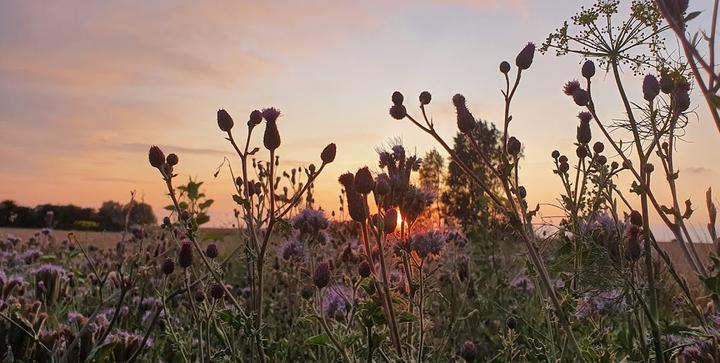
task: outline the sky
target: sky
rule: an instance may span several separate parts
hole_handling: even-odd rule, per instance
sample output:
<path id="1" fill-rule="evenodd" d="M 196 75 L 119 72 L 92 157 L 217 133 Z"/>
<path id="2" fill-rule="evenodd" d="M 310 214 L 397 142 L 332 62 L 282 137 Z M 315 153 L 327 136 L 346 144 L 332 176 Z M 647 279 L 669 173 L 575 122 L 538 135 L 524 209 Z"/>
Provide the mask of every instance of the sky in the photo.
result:
<path id="1" fill-rule="evenodd" d="M 154 144 L 179 155 L 179 182 L 190 176 L 205 181 L 206 194 L 217 201 L 212 208 L 212 226 L 232 224 L 233 190 L 227 171 L 212 177 L 224 157 L 240 164 L 216 124 L 216 110 L 226 108 L 241 125 L 251 110 L 274 106 L 283 111 L 279 123 L 283 143 L 279 151 L 285 167 L 318 163 L 320 150 L 331 141 L 338 145 L 337 159 L 316 181 L 316 199 L 325 210 L 338 209 L 338 174 L 367 165 L 377 171 L 375 148 L 398 136 L 407 148 L 421 155 L 436 145 L 408 122 L 395 121 L 387 115 L 393 90 L 403 91 L 410 106 L 423 89 L 434 94 L 430 112 L 441 134 L 449 138 L 456 132 L 451 96 L 463 92 L 475 116 L 498 123 L 504 109 L 500 90 L 504 82 L 496 67 L 501 60 L 512 60 L 528 41 L 539 43 L 588 1 L 492 0 L 346 1 L 83 1 L 39 2 L 4 0 L 0 4 L 0 199 L 12 199 L 27 206 L 42 203 L 67 203 L 96 208 L 105 200 L 128 201 L 132 189 L 162 217 L 162 207 L 168 203 L 161 177 L 147 163 L 147 148 Z M 514 104 L 511 133 L 524 142 L 525 158 L 521 170 L 530 204 L 556 202 L 561 186 L 551 169 L 550 152 L 555 149 L 572 154 L 578 109 L 560 90 L 566 81 L 579 77 L 580 57 L 537 54 L 531 69 L 525 73 Z M 720 193 L 716 157 L 720 136 L 698 97 L 692 98 L 698 114 L 692 117 L 685 140 L 679 147 L 680 195 L 693 200 L 698 211 L 693 221 L 700 231 L 705 224 L 704 191 L 711 186 Z M 621 106 L 609 79 L 600 71 L 593 90 L 607 117 L 622 117 Z M 641 80 L 627 73 L 626 80 L 637 97 Z M 692 1 L 691 10 L 708 10 L 711 1 Z M 704 12 L 693 25 L 701 28 L 710 22 Z M 544 216 L 556 214 L 552 207 L 544 207 Z M 667 202 L 667 192 L 662 190 L 658 197 Z"/>

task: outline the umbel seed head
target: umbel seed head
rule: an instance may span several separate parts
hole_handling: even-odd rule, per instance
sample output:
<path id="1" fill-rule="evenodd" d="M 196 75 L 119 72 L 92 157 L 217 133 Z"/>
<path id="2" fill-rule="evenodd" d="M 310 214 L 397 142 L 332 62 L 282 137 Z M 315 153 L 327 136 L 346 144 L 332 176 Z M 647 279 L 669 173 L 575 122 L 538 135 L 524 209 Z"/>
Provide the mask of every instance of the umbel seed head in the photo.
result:
<path id="1" fill-rule="evenodd" d="M 506 74 L 510 71 L 511 67 L 510 63 L 506 61 L 502 61 L 499 66 L 499 69 L 501 73 Z"/>
<path id="2" fill-rule="evenodd" d="M 324 164 L 328 164 L 333 162 L 336 156 L 336 144 L 332 143 L 330 143 L 325 147 L 321 153 L 321 159 Z"/>
<path id="3" fill-rule="evenodd" d="M 363 167 L 358 170 L 355 175 L 354 180 L 355 187 L 358 192 L 362 194 L 368 194 L 373 190 L 375 186 L 374 184 L 374 180 L 370 171 L 368 167 Z"/>
<path id="4" fill-rule="evenodd" d="M 156 168 L 160 168 L 165 162 L 165 156 L 161 149 L 157 146 L 151 146 L 149 150 L 148 158 L 149 158 L 150 165 Z"/>
<path id="5" fill-rule="evenodd" d="M 581 72 L 583 76 L 584 77 L 588 79 L 594 76 L 596 71 L 595 65 L 593 61 L 589 60 L 588 60 L 583 64 Z"/>
<path id="6" fill-rule="evenodd" d="M 422 105 L 426 105 L 430 103 L 432 98 L 430 92 L 426 91 L 422 91 L 419 96 L 419 100 Z"/>
<path id="7" fill-rule="evenodd" d="M 396 105 L 402 105 L 404 101 L 404 96 L 398 91 L 394 91 L 391 97 L 391 99 L 393 104 Z"/>
<path id="8" fill-rule="evenodd" d="M 181 245 L 180 251 L 178 257 L 178 263 L 181 267 L 186 268 L 191 267 L 193 258 L 192 248 L 193 248 L 191 240 L 184 240 Z"/>
<path id="9" fill-rule="evenodd" d="M 234 122 L 232 118 L 226 110 L 222 109 L 221 109 L 217 111 L 217 121 L 219 128 L 223 131 L 228 132 L 233 128 L 234 124 Z"/>
<path id="10" fill-rule="evenodd" d="M 179 161 L 179 159 L 177 155 L 173 153 L 172 153 L 167 156 L 166 161 L 168 165 L 173 166 L 177 165 Z"/>
<path id="11" fill-rule="evenodd" d="M 524 70 L 529 68 L 532 64 L 535 50 L 535 45 L 530 42 L 520 51 L 516 58 L 516 65 L 520 70 Z"/>

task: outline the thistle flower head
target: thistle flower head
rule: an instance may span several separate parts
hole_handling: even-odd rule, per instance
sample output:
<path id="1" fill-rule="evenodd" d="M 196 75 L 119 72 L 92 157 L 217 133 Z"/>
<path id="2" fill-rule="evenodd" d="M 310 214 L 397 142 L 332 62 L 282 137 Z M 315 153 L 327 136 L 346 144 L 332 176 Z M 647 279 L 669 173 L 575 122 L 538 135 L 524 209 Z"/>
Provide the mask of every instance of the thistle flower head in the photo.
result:
<path id="1" fill-rule="evenodd" d="M 354 180 L 355 189 L 362 194 L 368 194 L 373 190 L 375 186 L 374 184 L 375 182 L 370 171 L 368 167 L 363 167 L 358 170 L 355 175 Z"/>
<path id="2" fill-rule="evenodd" d="M 166 258 L 161 267 L 162 271 L 165 275 L 169 275 L 172 274 L 175 268 L 175 261 L 169 258 Z"/>
<path id="3" fill-rule="evenodd" d="M 335 160 L 336 154 L 336 144 L 334 143 L 330 143 L 325 147 L 321 153 L 321 159 L 323 163 L 323 164 L 327 164 L 331 163 Z"/>
<path id="4" fill-rule="evenodd" d="M 417 233 L 410 237 L 410 248 L 418 254 L 422 259 L 432 256 L 436 256 L 440 254 L 445 245 L 446 237 L 442 232 L 432 230 L 427 232 Z"/>
<path id="5" fill-rule="evenodd" d="M 591 132 L 590 125 L 589 121 L 584 121 L 584 119 L 581 119 L 579 126 L 577 128 L 577 140 L 581 145 L 585 145 L 589 143 L 591 140 Z"/>
<path id="6" fill-rule="evenodd" d="M 223 287 L 219 284 L 215 284 L 211 287 L 210 294 L 213 299 L 217 300 L 221 299 L 224 295 L 224 291 Z"/>
<path id="7" fill-rule="evenodd" d="M 191 240 L 185 240 L 181 242 L 181 246 L 178 257 L 178 262 L 181 267 L 186 268 L 190 267 L 192 265 L 193 255 L 193 246 Z"/>
<path id="8" fill-rule="evenodd" d="M 268 107 L 270 108 L 266 108 L 261 111 L 262 117 L 268 122 L 276 122 L 279 117 L 281 114 L 279 110 L 273 107 Z"/>
<path id="9" fill-rule="evenodd" d="M 277 125 L 277 120 L 280 115 L 280 111 L 272 107 L 269 108 L 263 109 L 262 114 L 263 118 L 267 121 L 265 131 L 263 137 L 263 144 L 265 148 L 271 151 L 275 150 L 279 147 L 281 143 L 281 139 L 279 131 Z"/>
<path id="10" fill-rule="evenodd" d="M 303 235 L 315 235 L 322 230 L 328 228 L 329 222 L 323 211 L 310 208 L 305 208 L 298 214 L 292 218 L 291 222 L 292 226 L 296 229 Z"/>
<path id="11" fill-rule="evenodd" d="M 586 106 L 589 102 L 589 93 L 585 90 L 581 88 L 577 88 L 572 95 L 574 101 L 578 106 L 582 106 L 582 107 Z"/>
<path id="12" fill-rule="evenodd" d="M 652 102 L 655 98 L 660 92 L 660 85 L 657 79 L 654 75 L 649 74 L 644 77 L 642 86 L 643 96 L 646 101 Z"/>
<path id="13" fill-rule="evenodd" d="M 575 80 L 573 80 L 566 83 L 563 88 L 563 92 L 567 95 L 572 97 L 575 92 L 575 91 L 581 88 L 579 81 Z"/>
<path id="14" fill-rule="evenodd" d="M 150 165 L 156 168 L 158 168 L 162 167 L 165 162 L 165 156 L 161 149 L 157 146 L 151 146 L 149 150 L 148 157 Z"/>
<path id="15" fill-rule="evenodd" d="M 582 68 L 581 72 L 583 76 L 584 77 L 588 79 L 594 76 L 596 71 L 595 65 L 593 61 L 589 60 L 586 60 L 583 65 Z"/>
<path id="16" fill-rule="evenodd" d="M 463 95 L 458 93 L 453 96 L 452 99 L 453 104 L 456 108 L 465 107 L 466 104 L 466 100 L 464 96 Z"/>
<path id="17" fill-rule="evenodd" d="M 234 124 L 234 122 L 232 118 L 226 110 L 222 109 L 221 109 L 217 111 L 217 121 L 218 127 L 222 130 L 220 131 L 228 132 L 233 128 Z"/>
<path id="18" fill-rule="evenodd" d="M 518 54 L 516 58 L 516 65 L 520 70 L 524 70 L 529 68 L 533 62 L 534 54 L 536 48 L 533 42 L 529 42 Z"/>
<path id="19" fill-rule="evenodd" d="M 263 116 L 261 111 L 257 110 L 253 110 L 249 115 L 248 126 L 253 127 L 258 125 L 262 122 Z"/>

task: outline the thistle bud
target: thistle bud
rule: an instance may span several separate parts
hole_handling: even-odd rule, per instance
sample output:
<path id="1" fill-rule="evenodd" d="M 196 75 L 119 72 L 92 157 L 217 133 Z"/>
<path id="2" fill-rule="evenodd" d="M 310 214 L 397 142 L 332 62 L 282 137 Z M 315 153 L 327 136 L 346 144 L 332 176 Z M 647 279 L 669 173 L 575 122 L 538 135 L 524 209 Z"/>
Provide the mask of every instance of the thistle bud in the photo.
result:
<path id="1" fill-rule="evenodd" d="M 234 124 L 234 122 L 232 118 L 229 114 L 228 112 L 223 109 L 221 109 L 217 111 L 217 121 L 218 125 L 221 130 L 221 131 L 228 132 L 233 128 Z"/>
<path id="2" fill-rule="evenodd" d="M 421 105 L 426 105 L 430 103 L 432 98 L 430 93 L 428 91 L 424 91 L 420 93 L 419 98 Z"/>
<path id="3" fill-rule="evenodd" d="M 385 215 L 383 222 L 383 230 L 385 234 L 389 234 L 394 232 L 397 226 L 398 213 L 395 208 L 391 208 L 386 210 Z"/>
<path id="4" fill-rule="evenodd" d="M 391 106 L 389 110 L 391 117 L 397 120 L 401 120 L 405 118 L 407 116 L 407 112 L 405 107 L 406 106 L 394 104 L 396 105 Z"/>
<path id="5" fill-rule="evenodd" d="M 589 95 L 587 91 L 581 88 L 577 88 L 579 89 L 575 90 L 572 96 L 574 101 L 578 106 L 582 106 L 583 107 L 587 105 L 589 101 Z"/>
<path id="6" fill-rule="evenodd" d="M 219 252 L 216 244 L 212 243 L 206 247 L 206 249 L 205 253 L 208 258 L 212 259 L 216 258 L 219 254 Z"/>
<path id="7" fill-rule="evenodd" d="M 371 270 L 369 265 L 367 261 L 363 260 L 359 265 L 358 267 L 358 271 L 359 275 L 363 278 L 369 277 L 371 273 Z"/>
<path id="8" fill-rule="evenodd" d="M 644 99 L 649 102 L 652 102 L 656 96 L 660 93 L 660 87 L 659 83 L 657 79 L 654 75 L 649 74 L 644 77 L 642 88 L 643 94 Z"/>
<path id="9" fill-rule="evenodd" d="M 280 146 L 281 142 L 280 134 L 277 125 L 277 120 L 280 115 L 280 111 L 272 107 L 263 109 L 262 114 L 266 121 L 266 128 L 264 133 L 263 142 L 265 148 L 271 151 L 276 150 Z"/>
<path id="10" fill-rule="evenodd" d="M 312 285 L 306 285 L 302 287 L 301 292 L 301 296 L 304 300 L 308 300 L 312 298 L 314 293 L 314 289 Z"/>
<path id="11" fill-rule="evenodd" d="M 529 68 L 532 64 L 535 50 L 535 45 L 530 42 L 520 51 L 516 58 L 516 65 L 520 70 L 524 70 Z"/>
<path id="12" fill-rule="evenodd" d="M 603 152 L 604 150 L 604 144 L 600 141 L 598 141 L 594 143 L 593 147 L 593 151 L 597 154 L 599 154 Z"/>
<path id="13" fill-rule="evenodd" d="M 364 222 L 367 218 L 363 199 L 360 193 L 355 189 L 354 177 L 352 173 L 347 173 L 340 176 L 339 181 L 345 188 L 346 195 L 349 214 L 354 221 L 359 222 Z"/>
<path id="14" fill-rule="evenodd" d="M 196 302 L 201 303 L 206 299 L 206 296 L 204 292 L 200 290 L 199 290 L 195 292 L 194 297 Z"/>
<path id="15" fill-rule="evenodd" d="M 564 173 L 567 173 L 569 170 L 569 164 L 566 162 L 561 162 L 559 165 L 559 170 Z"/>
<path id="16" fill-rule="evenodd" d="M 248 122 L 248 126 L 253 127 L 259 125 L 262 121 L 263 117 L 261 111 L 257 110 L 255 110 L 250 113 Z"/>
<path id="17" fill-rule="evenodd" d="M 560 156 L 560 152 L 558 150 L 554 150 L 551 154 L 551 157 L 554 159 L 558 159 Z"/>
<path id="18" fill-rule="evenodd" d="M 404 97 L 401 92 L 397 91 L 394 91 L 391 98 L 393 104 L 396 105 L 402 105 L 404 101 Z"/>
<path id="19" fill-rule="evenodd" d="M 179 160 L 178 156 L 176 154 L 172 153 L 168 155 L 166 159 L 166 163 L 171 166 L 174 166 L 178 164 Z"/>
<path id="20" fill-rule="evenodd" d="M 506 74 L 510 71 L 511 67 L 510 63 L 506 61 L 502 61 L 499 66 L 499 69 L 501 73 Z"/>
<path id="21" fill-rule="evenodd" d="M 559 162 L 562 163 L 567 163 L 568 161 L 568 159 L 566 155 L 561 155 L 558 159 Z"/>
<path id="22" fill-rule="evenodd" d="M 664 74 L 663 74 L 660 79 L 659 84 L 661 91 L 665 94 L 669 94 L 673 91 L 675 86 L 674 81 L 670 75 Z"/>
<path id="23" fill-rule="evenodd" d="M 637 227 L 642 227 L 643 225 L 643 218 L 641 214 L 637 211 L 633 210 L 630 214 L 629 219 L 632 225 L 639 226 Z"/>
<path id="24" fill-rule="evenodd" d="M 680 85 L 676 86 L 673 92 L 673 96 L 678 112 L 683 112 L 687 110 L 690 105 L 689 90 L 689 85 L 685 84 Z"/>
<path id="25" fill-rule="evenodd" d="M 172 274 L 175 268 L 175 263 L 172 259 L 168 258 L 166 258 L 161 267 L 162 271 L 165 275 L 169 275 Z"/>
<path id="26" fill-rule="evenodd" d="M 210 294 L 213 299 L 217 300 L 221 299 L 224 295 L 224 291 L 223 287 L 219 284 L 215 284 L 211 287 Z"/>
<path id="27" fill-rule="evenodd" d="M 650 163 L 647 163 L 644 168 L 646 173 L 650 174 L 651 173 L 655 170 L 654 165 Z"/>
<path id="28" fill-rule="evenodd" d="M 368 194 L 373 190 L 375 186 L 374 184 L 374 180 L 371 173 L 367 167 L 363 167 L 358 170 L 355 175 L 354 180 L 355 189 L 362 194 Z"/>
<path id="29" fill-rule="evenodd" d="M 597 163 L 600 165 L 605 165 L 607 162 L 607 157 L 603 155 L 599 155 L 598 157 L 597 155 Z"/>
<path id="30" fill-rule="evenodd" d="M 181 246 L 180 251 L 178 257 L 178 262 L 181 267 L 186 268 L 190 267 L 192 265 L 193 255 L 192 250 L 193 248 L 191 240 L 183 240 Z"/>
<path id="31" fill-rule="evenodd" d="M 453 105 L 457 108 L 461 107 L 465 107 L 466 103 L 466 101 L 465 97 L 461 94 L 457 93 L 459 94 L 455 94 L 452 98 Z"/>
<path id="32" fill-rule="evenodd" d="M 517 193 L 520 198 L 521 199 L 525 199 L 527 195 L 527 192 L 525 187 L 523 186 L 519 186 L 517 190 Z"/>
<path id="33" fill-rule="evenodd" d="M 328 164 L 333 162 L 336 156 L 336 146 L 334 143 L 330 143 L 325 147 L 321 153 L 321 159 L 324 164 Z"/>
<path id="34" fill-rule="evenodd" d="M 585 145 L 589 143 L 591 140 L 591 134 L 590 123 L 585 121 L 581 120 L 580 124 L 577 128 L 577 140 L 581 145 Z"/>
<path id="35" fill-rule="evenodd" d="M 313 281 L 316 287 L 320 289 L 325 287 L 329 284 L 330 278 L 330 266 L 328 262 L 324 261 L 318 264 L 314 273 L 313 277 Z"/>
<path id="36" fill-rule="evenodd" d="M 475 362 L 475 360 L 477 356 L 477 349 L 475 345 L 472 341 L 469 340 L 464 342 L 460 352 L 460 355 L 466 362 L 471 363 Z"/>
<path id="37" fill-rule="evenodd" d="M 642 252 L 640 234 L 641 236 L 641 231 L 639 227 L 635 225 L 632 225 L 627 227 L 625 234 L 625 256 L 627 260 L 632 261 L 637 261 L 640 257 Z"/>
<path id="38" fill-rule="evenodd" d="M 458 128 L 462 133 L 467 134 L 471 132 L 476 126 L 475 120 L 473 115 L 469 111 L 466 107 L 457 109 L 457 124 Z"/>
<path id="39" fill-rule="evenodd" d="M 589 60 L 587 60 L 583 65 L 581 70 L 582 76 L 588 79 L 594 76 L 596 71 L 595 65 L 593 61 Z"/>
<path id="40" fill-rule="evenodd" d="M 513 136 L 508 139 L 507 144 L 507 151 L 510 155 L 515 156 L 516 156 L 520 153 L 521 149 L 521 143 L 517 138 Z"/>
<path id="41" fill-rule="evenodd" d="M 619 166 L 618 162 L 614 161 L 611 164 L 611 169 L 614 170 L 618 168 L 619 168 Z"/>
<path id="42" fill-rule="evenodd" d="M 156 168 L 160 168 L 165 162 L 165 156 L 161 149 L 157 146 L 152 146 L 149 150 L 148 156 L 151 167 L 152 166 Z"/>
<path id="43" fill-rule="evenodd" d="M 577 147 L 576 152 L 577 157 L 581 159 L 587 157 L 587 150 L 585 146 L 583 145 L 581 145 Z"/>

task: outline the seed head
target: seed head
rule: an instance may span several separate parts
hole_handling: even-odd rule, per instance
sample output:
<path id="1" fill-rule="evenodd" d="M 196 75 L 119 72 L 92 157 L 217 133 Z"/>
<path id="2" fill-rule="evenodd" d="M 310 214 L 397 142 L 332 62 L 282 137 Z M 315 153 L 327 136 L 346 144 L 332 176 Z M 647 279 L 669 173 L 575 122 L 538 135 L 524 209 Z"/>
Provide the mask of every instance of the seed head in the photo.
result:
<path id="1" fill-rule="evenodd" d="M 511 67 L 510 63 L 506 61 L 502 61 L 499 66 L 499 69 L 501 73 L 506 74 L 510 71 Z"/>
<path id="2" fill-rule="evenodd" d="M 193 259 L 193 254 L 192 250 L 193 248 L 191 240 L 184 240 L 181 245 L 180 251 L 178 257 L 178 262 L 181 267 L 186 268 L 191 267 Z"/>
<path id="3" fill-rule="evenodd" d="M 174 166 L 178 164 L 179 160 L 178 156 L 176 154 L 172 153 L 168 155 L 166 159 L 166 163 L 171 166 Z"/>
<path id="4" fill-rule="evenodd" d="M 401 92 L 397 91 L 394 91 L 391 98 L 393 104 L 396 105 L 402 105 L 404 101 L 404 97 Z"/>
<path id="5" fill-rule="evenodd" d="M 324 164 L 328 164 L 333 162 L 336 156 L 336 144 L 332 143 L 330 143 L 325 147 L 321 153 L 321 159 L 323 163 Z"/>
<path id="6" fill-rule="evenodd" d="M 566 162 L 561 162 L 559 165 L 559 170 L 564 173 L 567 173 L 569 170 L 569 164 Z"/>
<path id="7" fill-rule="evenodd" d="M 645 166 L 645 172 L 649 174 L 653 172 L 655 169 L 653 164 L 649 163 L 648 162 Z"/>
<path id="8" fill-rule="evenodd" d="M 204 292 L 200 290 L 197 290 L 194 295 L 195 301 L 199 303 L 203 302 L 206 298 L 206 296 Z"/>
<path id="9" fill-rule="evenodd" d="M 596 71 L 595 65 L 593 61 L 589 60 L 588 60 L 583 64 L 581 72 L 583 76 L 584 77 L 588 79 L 594 76 Z"/>
<path id="10" fill-rule="evenodd" d="M 562 163 L 567 163 L 568 161 L 568 160 L 567 156 L 563 155 L 561 155 L 558 159 L 559 162 Z"/>
<path id="11" fill-rule="evenodd" d="M 466 101 L 465 97 L 461 94 L 457 93 L 459 94 L 455 94 L 452 99 L 453 104 L 456 108 L 460 107 L 464 107 L 466 105 Z"/>
<path id="12" fill-rule="evenodd" d="M 607 162 L 607 157 L 603 155 L 599 155 L 598 157 L 597 155 L 597 161 L 599 165 L 605 165 Z"/>
<path id="13" fill-rule="evenodd" d="M 657 79 L 654 75 L 649 74 L 644 77 L 642 88 L 644 99 L 649 102 L 652 102 L 656 96 L 660 93 L 660 85 Z"/>
<path id="14" fill-rule="evenodd" d="M 248 126 L 253 127 L 259 125 L 262 121 L 263 117 L 262 112 L 258 110 L 255 110 L 250 113 L 248 122 Z"/>
<path id="15" fill-rule="evenodd" d="M 589 122 L 592 120 L 592 116 L 593 117 L 591 113 L 586 111 L 583 111 L 579 113 L 577 117 L 579 118 L 581 122 Z"/>
<path id="16" fill-rule="evenodd" d="M 220 131 L 228 132 L 233 128 L 234 124 L 234 122 L 232 118 L 226 110 L 222 109 L 221 109 L 217 111 L 217 119 L 218 127 L 222 130 Z"/>
<path id="17" fill-rule="evenodd" d="M 320 289 L 325 287 L 329 284 L 330 278 L 330 266 L 328 262 L 324 261 L 318 264 L 314 273 L 313 277 L 313 281 L 316 287 Z"/>
<path id="18" fill-rule="evenodd" d="M 157 146 L 152 146 L 149 150 L 148 158 L 149 158 L 150 165 L 156 168 L 160 168 L 165 162 L 165 156 L 161 149 Z"/>
<path id="19" fill-rule="evenodd" d="M 216 258 L 219 254 L 219 252 L 216 244 L 212 243 L 206 247 L 206 249 L 205 253 L 208 258 L 212 259 Z"/>
<path id="20" fill-rule="evenodd" d="M 419 98 L 421 105 L 426 105 L 430 103 L 432 98 L 430 93 L 428 91 L 424 91 L 420 93 Z"/>
<path id="21" fill-rule="evenodd" d="M 604 150 L 604 144 L 600 141 L 598 141 L 594 143 L 593 147 L 593 151 L 597 154 L 599 154 L 603 152 Z"/>
<path id="22" fill-rule="evenodd" d="M 683 112 L 687 110 L 690 105 L 689 90 L 689 85 L 685 84 L 681 84 L 676 86 L 673 92 L 673 96 L 678 111 Z"/>
<path id="23" fill-rule="evenodd" d="M 517 156 L 520 152 L 522 147 L 521 143 L 517 138 L 513 136 L 508 139 L 507 146 L 507 151 L 510 155 Z"/>
<path id="24" fill-rule="evenodd" d="M 401 120 L 403 119 L 407 116 L 407 112 L 405 106 L 401 104 L 400 105 L 396 104 L 394 104 L 394 105 L 390 107 L 389 112 L 392 118 L 393 118 L 397 120 Z"/>
<path id="25" fill-rule="evenodd" d="M 516 65 L 520 70 L 524 70 L 529 68 L 532 64 L 535 50 L 535 45 L 530 42 L 520 51 L 516 58 Z"/>
<path id="26" fill-rule="evenodd" d="M 368 167 L 363 167 L 358 170 L 355 175 L 354 180 L 355 189 L 362 194 L 369 194 L 375 187 L 374 183 L 375 183 L 371 173 Z"/>

